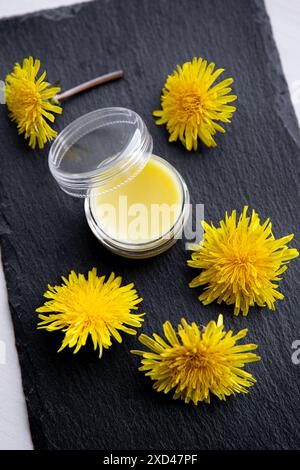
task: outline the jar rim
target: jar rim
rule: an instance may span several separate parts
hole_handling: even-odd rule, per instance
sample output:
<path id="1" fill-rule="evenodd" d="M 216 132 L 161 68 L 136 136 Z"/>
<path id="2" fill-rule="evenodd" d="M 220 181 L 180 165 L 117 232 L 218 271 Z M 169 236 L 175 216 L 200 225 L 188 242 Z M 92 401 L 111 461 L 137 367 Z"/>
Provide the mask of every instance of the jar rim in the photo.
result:
<path id="1" fill-rule="evenodd" d="M 143 168 L 151 156 L 153 148 L 153 141 L 143 120 L 137 113 L 127 108 L 112 107 L 110 108 L 101 108 L 81 116 L 72 122 L 61 131 L 51 146 L 48 158 L 48 162 L 50 171 L 62 190 L 73 196 L 80 197 L 86 197 L 91 188 L 96 188 L 96 194 L 110 191 L 134 178 Z"/>

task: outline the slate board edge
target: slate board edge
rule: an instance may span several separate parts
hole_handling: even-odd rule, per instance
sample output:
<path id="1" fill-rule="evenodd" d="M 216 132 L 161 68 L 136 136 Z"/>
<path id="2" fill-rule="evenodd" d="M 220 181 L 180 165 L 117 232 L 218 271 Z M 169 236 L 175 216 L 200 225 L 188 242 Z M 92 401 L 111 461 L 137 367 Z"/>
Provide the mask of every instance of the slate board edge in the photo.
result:
<path id="1" fill-rule="evenodd" d="M 270 82 L 273 86 L 274 90 L 274 94 L 275 108 L 280 119 L 283 125 L 296 143 L 300 149 L 300 130 L 293 103 L 292 102 L 291 97 L 286 78 L 285 77 L 281 60 L 274 37 L 269 15 L 268 14 L 266 9 L 264 0 L 254 0 L 256 11 L 257 22 L 262 39 L 262 43 L 266 50 L 266 57 L 272 57 L 274 61 L 268 61 L 267 66 Z"/>

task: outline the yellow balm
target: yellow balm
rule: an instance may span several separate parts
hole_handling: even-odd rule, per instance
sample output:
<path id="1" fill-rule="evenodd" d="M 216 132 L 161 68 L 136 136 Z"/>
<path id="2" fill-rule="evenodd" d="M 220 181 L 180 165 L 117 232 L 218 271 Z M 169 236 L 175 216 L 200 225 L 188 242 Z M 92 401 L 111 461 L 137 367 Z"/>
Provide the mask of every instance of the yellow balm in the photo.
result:
<path id="1" fill-rule="evenodd" d="M 168 234 L 177 221 L 182 209 L 183 199 L 182 189 L 177 175 L 173 168 L 162 159 L 153 155 L 140 172 L 126 183 L 104 194 L 95 195 L 91 194 L 91 211 L 99 227 L 111 238 L 128 243 L 144 243 L 156 240 Z"/>

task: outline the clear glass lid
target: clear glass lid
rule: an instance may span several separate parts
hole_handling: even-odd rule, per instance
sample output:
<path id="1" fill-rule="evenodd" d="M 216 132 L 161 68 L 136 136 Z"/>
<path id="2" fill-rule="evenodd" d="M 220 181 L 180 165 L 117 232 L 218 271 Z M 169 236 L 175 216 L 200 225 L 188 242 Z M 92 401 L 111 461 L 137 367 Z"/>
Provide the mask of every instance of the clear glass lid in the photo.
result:
<path id="1" fill-rule="evenodd" d="M 124 108 L 113 107 L 100 109 L 84 115 L 69 124 L 57 137 L 51 147 L 48 160 L 50 171 L 63 191 L 71 195 L 79 197 L 86 197 L 92 188 L 95 195 L 111 190 L 133 178 L 141 171 L 151 156 L 153 147 L 153 141 L 142 118 L 134 111 Z"/>

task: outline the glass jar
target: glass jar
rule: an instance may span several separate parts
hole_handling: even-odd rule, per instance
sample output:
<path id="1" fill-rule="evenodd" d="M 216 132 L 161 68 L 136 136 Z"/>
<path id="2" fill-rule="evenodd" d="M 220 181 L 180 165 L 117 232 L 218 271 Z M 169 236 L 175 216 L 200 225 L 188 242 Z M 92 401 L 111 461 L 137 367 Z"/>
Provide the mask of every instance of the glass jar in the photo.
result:
<path id="1" fill-rule="evenodd" d="M 58 135 L 51 147 L 49 155 L 49 167 L 53 176 L 63 191 L 72 196 L 85 198 L 85 212 L 88 223 L 92 231 L 102 244 L 116 254 L 131 258 L 145 258 L 154 256 L 166 250 L 180 238 L 189 214 L 189 192 L 183 178 L 173 166 L 162 158 L 152 154 L 153 144 L 152 138 L 142 118 L 132 110 L 121 108 L 103 108 L 82 116 L 71 123 Z M 126 212 L 123 204 L 127 201 Z"/>

